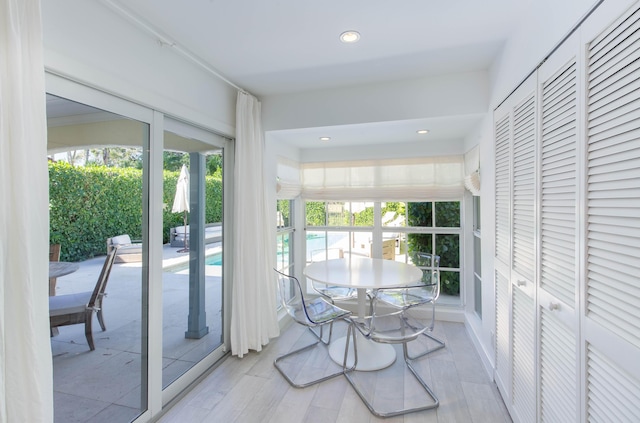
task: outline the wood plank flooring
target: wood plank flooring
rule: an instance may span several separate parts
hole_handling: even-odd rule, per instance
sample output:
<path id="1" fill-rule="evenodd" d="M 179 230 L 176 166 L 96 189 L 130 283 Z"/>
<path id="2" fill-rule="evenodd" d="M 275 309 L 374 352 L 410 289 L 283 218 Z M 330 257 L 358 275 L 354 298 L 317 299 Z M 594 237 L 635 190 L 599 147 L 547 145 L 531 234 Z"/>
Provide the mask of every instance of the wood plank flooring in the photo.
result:
<path id="1" fill-rule="evenodd" d="M 272 364 L 277 356 L 312 342 L 314 338 L 302 326 L 292 324 L 259 353 L 252 352 L 241 359 L 229 357 L 157 420 L 162 423 L 233 422 L 313 423 L 332 422 L 359 423 L 384 421 L 391 423 L 442 423 L 449 422 L 480 423 L 512 422 L 495 385 L 486 374 L 462 324 L 437 321 L 434 335 L 446 341 L 446 347 L 414 362 L 415 367 L 440 400 L 440 406 L 436 409 L 384 419 L 373 416 L 343 376 L 303 389 L 297 389 L 290 386 Z M 406 368 L 399 345 L 397 349 L 399 359 L 389 368 L 375 372 L 355 372 L 356 380 L 373 396 L 375 406 L 394 409 L 420 404 L 428 400 L 423 390 Z M 320 346 L 287 361 L 291 373 L 301 378 L 312 378 L 320 374 L 336 371 L 340 368 L 328 358 L 326 349 Z M 334 331 L 334 338 L 344 333 L 346 325 L 340 324 Z M 410 351 L 421 346 L 413 342 Z"/>

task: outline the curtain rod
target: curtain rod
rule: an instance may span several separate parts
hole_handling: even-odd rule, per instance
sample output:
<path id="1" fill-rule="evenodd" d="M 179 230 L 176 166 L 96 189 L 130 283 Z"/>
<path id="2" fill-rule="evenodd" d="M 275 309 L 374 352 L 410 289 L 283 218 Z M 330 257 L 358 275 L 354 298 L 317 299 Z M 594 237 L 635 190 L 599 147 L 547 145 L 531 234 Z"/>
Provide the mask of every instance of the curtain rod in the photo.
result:
<path id="1" fill-rule="evenodd" d="M 516 86 L 494 109 L 494 111 L 500 107 L 520 86 L 544 64 L 553 53 L 559 49 L 562 45 L 584 22 L 605 0 L 599 0 L 591 8 L 571 29 L 552 49 L 534 68 L 534 69 L 529 72 Z"/>
<path id="2" fill-rule="evenodd" d="M 157 30 L 151 25 L 118 3 L 113 0 L 102 0 L 105 4 L 140 28 L 157 38 L 158 44 L 162 47 L 166 46 L 171 47 L 188 59 L 227 84 L 246 94 L 252 94 L 247 91 L 230 80 L 223 75 L 216 69 L 206 63 L 201 59 L 186 49 L 178 45 L 174 41 L 170 40 L 163 34 Z"/>

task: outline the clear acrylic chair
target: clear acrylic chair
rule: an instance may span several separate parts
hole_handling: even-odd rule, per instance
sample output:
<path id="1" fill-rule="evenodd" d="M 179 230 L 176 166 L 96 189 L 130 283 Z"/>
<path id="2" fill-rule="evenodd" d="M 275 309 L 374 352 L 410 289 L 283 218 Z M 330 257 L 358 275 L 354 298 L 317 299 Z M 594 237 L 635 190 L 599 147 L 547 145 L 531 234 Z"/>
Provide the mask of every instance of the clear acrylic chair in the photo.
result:
<path id="1" fill-rule="evenodd" d="M 357 298 L 357 290 L 352 288 L 328 285 L 311 280 L 312 288 L 319 294 L 328 299 L 331 303 L 335 303 L 335 301 L 340 301 Z M 311 262 L 325 261 L 331 259 L 344 258 L 344 254 L 342 248 L 330 248 L 328 249 L 323 249 L 311 251 L 310 256 L 311 258 Z"/>
<path id="2" fill-rule="evenodd" d="M 299 383 L 289 376 L 281 364 L 282 361 L 290 357 L 315 347 L 320 343 L 325 345 L 329 344 L 332 333 L 334 322 L 342 320 L 349 324 L 348 334 L 353 330 L 348 319 L 352 312 L 337 307 L 322 297 L 306 299 L 298 279 L 274 269 L 277 275 L 279 292 L 282 305 L 289 315 L 298 323 L 309 328 L 317 328 L 329 325 L 329 339 L 325 341 L 313 331 L 318 340 L 306 346 L 280 356 L 274 361 L 274 365 L 291 386 L 298 388 L 303 388 L 341 375 L 345 372 L 347 352 L 345 350 L 345 361 L 341 370 L 323 377 Z"/>
<path id="3" fill-rule="evenodd" d="M 401 310 L 407 310 L 411 308 L 427 304 L 431 304 L 431 317 L 430 322 L 423 334 L 435 342 L 435 346 L 429 348 L 425 351 L 409 358 L 416 359 L 445 347 L 445 342 L 433 336 L 433 332 L 435 319 L 435 305 L 440 293 L 440 273 L 439 269 L 440 257 L 432 254 L 421 252 L 410 253 L 413 264 L 422 269 L 423 273 L 423 277 L 419 284 L 414 285 L 399 289 L 390 289 L 380 290 L 377 295 L 378 300 Z"/>
<path id="4" fill-rule="evenodd" d="M 374 407 L 373 399 L 368 397 L 366 392 L 371 390 L 362 388 L 346 367 L 346 359 L 343 366 L 347 380 L 373 415 L 380 417 L 391 417 L 435 408 L 439 407 L 439 401 L 432 390 L 412 365 L 413 358 L 409 357 L 407 344 L 416 339 L 427 331 L 428 327 L 419 320 L 411 316 L 409 309 L 400 308 L 389 313 L 389 308 L 379 297 L 383 296 L 388 289 L 380 289 L 371 292 L 370 315 L 363 319 L 354 319 L 351 325 L 357 328 L 361 335 L 372 341 L 387 344 L 402 344 L 404 362 L 408 369 L 425 391 L 427 399 L 423 405 L 391 410 L 379 410 Z M 349 336 L 356 336 L 356 331 L 347 332 L 347 338 L 345 356 L 349 353 Z M 357 350 L 354 350 L 354 362 L 352 368 L 357 366 L 358 357 Z M 351 344 L 355 345 L 355 339 Z"/>

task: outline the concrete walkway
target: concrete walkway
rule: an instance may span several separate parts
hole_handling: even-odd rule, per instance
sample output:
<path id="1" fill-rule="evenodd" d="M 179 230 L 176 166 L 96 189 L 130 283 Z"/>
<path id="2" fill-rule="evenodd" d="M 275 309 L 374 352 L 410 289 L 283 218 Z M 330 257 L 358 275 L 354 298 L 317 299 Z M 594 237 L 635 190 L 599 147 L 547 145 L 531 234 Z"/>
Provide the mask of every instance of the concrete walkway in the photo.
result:
<path id="1" fill-rule="evenodd" d="M 54 391 L 55 421 L 60 422 L 129 422 L 145 408 L 140 389 L 147 358 L 142 352 L 143 338 L 147 326 L 142 317 L 142 263 L 122 263 L 114 265 L 109 280 L 103 305 L 106 331 L 102 332 L 95 316 L 93 322 L 93 334 L 96 350 L 90 351 L 85 338 L 83 324 L 61 327 L 57 336 L 51 338 L 54 372 Z M 149 281 L 153 284 L 163 283 L 163 388 L 170 383 L 221 344 L 222 334 L 222 307 L 221 266 L 206 266 L 205 291 L 206 323 L 209 333 L 200 339 L 185 339 L 189 309 L 189 269 L 171 271 L 181 264 L 188 265 L 188 253 L 177 253 L 179 249 L 166 244 L 163 249 L 165 271 L 161 281 Z M 93 290 L 106 257 L 100 256 L 80 263 L 79 271 L 57 279 L 56 295 Z M 222 251 L 220 242 L 207 245 L 207 256 Z"/>

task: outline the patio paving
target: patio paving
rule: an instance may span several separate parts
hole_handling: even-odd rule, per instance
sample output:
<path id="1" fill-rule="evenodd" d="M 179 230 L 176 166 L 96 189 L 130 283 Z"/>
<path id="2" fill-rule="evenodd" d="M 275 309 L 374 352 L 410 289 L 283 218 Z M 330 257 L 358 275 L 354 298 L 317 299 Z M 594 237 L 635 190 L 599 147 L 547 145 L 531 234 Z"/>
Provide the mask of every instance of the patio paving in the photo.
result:
<path id="1" fill-rule="evenodd" d="M 104 317 L 107 330 L 102 332 L 94 316 L 93 332 L 96 350 L 90 351 L 85 338 L 83 324 L 60 327 L 58 335 L 51 338 L 54 376 L 54 405 L 56 422 L 127 422 L 133 419 L 145 408 L 140 390 L 143 359 L 141 352 L 142 318 L 141 303 L 141 263 L 120 263 L 113 266 L 106 291 L 108 295 L 104 302 Z M 185 339 L 189 309 L 188 298 L 188 270 L 173 272 L 165 271 L 162 276 L 163 296 L 163 388 L 169 384 L 209 353 L 221 343 L 221 283 L 220 266 L 207 266 L 207 275 L 205 279 L 205 291 L 206 323 L 210 332 L 201 339 Z M 104 263 L 105 255 L 81 262 L 77 272 L 57 279 L 56 295 L 92 290 Z M 165 244 L 163 251 L 165 267 L 188 261 L 188 254 L 178 253 L 179 249 Z M 207 255 L 221 250 L 220 243 L 207 245 Z"/>

